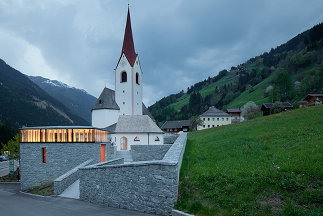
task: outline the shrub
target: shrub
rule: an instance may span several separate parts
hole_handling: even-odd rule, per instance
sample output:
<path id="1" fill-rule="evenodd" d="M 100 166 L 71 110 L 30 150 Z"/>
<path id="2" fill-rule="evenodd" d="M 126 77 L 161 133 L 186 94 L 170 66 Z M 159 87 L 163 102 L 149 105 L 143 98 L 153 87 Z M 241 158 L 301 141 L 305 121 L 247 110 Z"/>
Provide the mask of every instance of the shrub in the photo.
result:
<path id="1" fill-rule="evenodd" d="M 257 117 L 260 111 L 260 108 L 252 101 L 250 101 L 246 103 L 242 108 L 242 116 L 249 120 Z"/>
<path id="2" fill-rule="evenodd" d="M 275 102 L 271 108 L 270 110 L 271 114 L 274 114 L 279 113 L 283 111 L 284 107 L 282 103 L 283 102 Z"/>

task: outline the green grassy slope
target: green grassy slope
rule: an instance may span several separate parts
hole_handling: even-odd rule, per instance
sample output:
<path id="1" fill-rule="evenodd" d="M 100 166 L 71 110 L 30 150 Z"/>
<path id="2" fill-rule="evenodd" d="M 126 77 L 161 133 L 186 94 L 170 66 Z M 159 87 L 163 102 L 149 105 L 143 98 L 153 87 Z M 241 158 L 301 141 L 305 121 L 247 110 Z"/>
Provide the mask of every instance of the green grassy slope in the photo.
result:
<path id="1" fill-rule="evenodd" d="M 194 132 L 189 134 L 180 175 L 179 198 L 175 208 L 198 215 L 323 215 L 323 209 L 323 105 L 314 107 L 289 111 L 236 124 Z"/>
<path id="2" fill-rule="evenodd" d="M 235 72 L 229 72 L 228 74 L 219 80 L 201 89 L 199 92 L 204 99 L 207 95 L 213 94 L 216 87 L 220 87 L 224 85 L 225 84 L 229 84 L 237 81 L 237 79 L 238 78 L 234 77 Z M 173 108 L 177 111 L 178 111 L 184 106 L 189 104 L 190 95 L 185 93 L 182 97 L 178 99 L 178 102 L 169 105 L 166 107 L 170 107 Z"/>
<path id="3" fill-rule="evenodd" d="M 259 106 L 261 106 L 263 103 L 270 102 L 270 98 L 268 97 L 263 97 L 264 93 L 266 89 L 270 84 L 272 77 L 269 77 L 267 78 L 258 84 L 253 87 L 253 89 L 254 91 L 247 90 L 242 93 L 228 104 L 227 107 L 230 108 L 239 108 L 243 106 L 246 103 L 250 101 L 256 102 L 255 103 Z"/>

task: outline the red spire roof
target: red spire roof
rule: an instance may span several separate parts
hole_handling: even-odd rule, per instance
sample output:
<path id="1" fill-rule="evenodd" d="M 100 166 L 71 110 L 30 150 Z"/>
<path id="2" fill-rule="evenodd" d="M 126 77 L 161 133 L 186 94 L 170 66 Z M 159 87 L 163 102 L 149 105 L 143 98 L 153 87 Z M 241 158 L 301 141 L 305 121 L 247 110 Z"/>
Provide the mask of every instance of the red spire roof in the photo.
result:
<path id="1" fill-rule="evenodd" d="M 130 13 L 129 6 L 128 9 L 127 20 L 126 24 L 124 38 L 122 50 L 121 55 L 124 53 L 130 64 L 133 67 L 134 64 L 136 59 L 137 55 L 135 51 L 133 39 L 131 24 Z"/>

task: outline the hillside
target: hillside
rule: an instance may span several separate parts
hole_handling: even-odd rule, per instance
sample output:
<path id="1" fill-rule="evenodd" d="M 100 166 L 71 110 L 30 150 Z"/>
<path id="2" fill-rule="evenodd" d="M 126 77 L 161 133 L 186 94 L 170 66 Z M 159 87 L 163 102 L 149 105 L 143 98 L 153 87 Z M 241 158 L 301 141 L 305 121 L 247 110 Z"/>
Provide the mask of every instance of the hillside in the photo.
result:
<path id="1" fill-rule="evenodd" d="M 289 111 L 265 117 L 260 117 L 246 122 L 189 133 L 180 175 L 179 198 L 176 208 L 199 215 L 323 215 L 323 135 L 322 131 L 323 119 L 323 104 L 319 106 Z"/>
<path id="2" fill-rule="evenodd" d="M 23 126 L 56 125 L 88 125 L 89 123 L 80 117 L 74 114 L 60 102 L 53 98 L 29 79 L 28 77 L 8 65 L 2 60 L 0 58 L 0 121 L 3 122 L 9 121 L 10 125 L 16 128 Z"/>
<path id="3" fill-rule="evenodd" d="M 206 111 L 208 107 L 213 106 L 223 110 L 227 108 L 239 108 L 249 101 L 253 101 L 260 106 L 263 102 L 280 101 L 288 101 L 296 105 L 307 93 L 323 93 L 323 22 L 289 40 L 288 42 L 260 55 L 250 59 L 244 63 L 230 69 L 220 71 L 218 75 L 197 83 L 187 88 L 187 91 L 183 91 L 163 98 L 148 108 L 152 114 L 159 123 L 169 120 L 189 119 L 190 117 L 198 115 Z"/>
<path id="4" fill-rule="evenodd" d="M 74 87 L 71 87 L 66 84 L 56 80 L 52 80 L 38 76 L 29 76 L 30 79 L 51 96 L 63 104 L 70 110 L 75 114 L 84 119 L 88 122 L 91 122 L 91 110 L 96 102 L 97 98 L 89 94 L 84 90 L 78 89 Z"/>

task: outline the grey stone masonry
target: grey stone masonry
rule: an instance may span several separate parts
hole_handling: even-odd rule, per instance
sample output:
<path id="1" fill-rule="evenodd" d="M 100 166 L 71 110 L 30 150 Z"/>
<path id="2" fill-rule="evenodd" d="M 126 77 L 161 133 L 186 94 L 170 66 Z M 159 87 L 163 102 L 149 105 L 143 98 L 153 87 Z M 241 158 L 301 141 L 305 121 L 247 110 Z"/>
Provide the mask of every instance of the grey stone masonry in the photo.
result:
<path id="1" fill-rule="evenodd" d="M 188 134 L 182 133 L 161 160 L 142 161 L 124 164 L 118 164 L 112 165 L 108 164 L 99 166 L 89 166 L 80 168 L 80 199 L 93 203 L 102 204 L 114 207 L 127 209 L 163 215 L 170 215 L 174 205 L 177 200 L 179 172 Z"/>
<path id="2" fill-rule="evenodd" d="M 73 183 L 77 180 L 79 179 L 79 168 L 89 165 L 93 160 L 94 159 L 89 159 L 91 160 L 88 160 L 79 165 L 66 173 L 54 180 L 54 194 L 57 195 L 61 194 L 61 193 Z"/>
<path id="3" fill-rule="evenodd" d="M 164 156 L 171 146 L 172 145 L 166 144 L 162 144 L 164 145 L 131 145 L 131 152 L 133 161 L 140 161 L 157 160 L 161 160 Z"/>
<path id="4" fill-rule="evenodd" d="M 21 185 L 21 189 L 24 190 L 31 187 L 36 186 L 49 181 L 52 181 L 75 167 L 80 164 L 90 159 L 93 159 L 93 163 L 97 163 L 100 162 L 101 156 L 100 147 L 102 143 L 20 143 L 20 153 L 21 159 L 20 163 Z M 43 163 L 42 158 L 42 148 L 46 148 L 46 163 Z M 109 143 L 103 143 L 105 144 L 109 145 Z"/>

